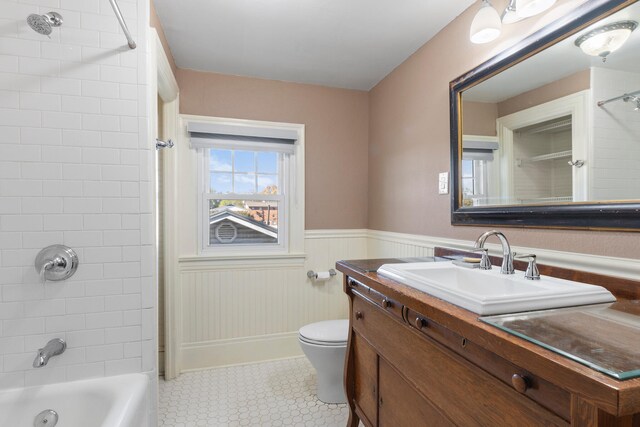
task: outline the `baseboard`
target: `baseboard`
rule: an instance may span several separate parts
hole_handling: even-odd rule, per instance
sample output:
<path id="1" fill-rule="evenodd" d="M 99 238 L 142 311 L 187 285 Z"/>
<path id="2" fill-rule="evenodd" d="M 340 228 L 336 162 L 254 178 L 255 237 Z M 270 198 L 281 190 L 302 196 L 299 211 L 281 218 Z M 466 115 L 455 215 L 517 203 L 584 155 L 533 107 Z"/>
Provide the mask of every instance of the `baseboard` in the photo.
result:
<path id="1" fill-rule="evenodd" d="M 294 357 L 303 355 L 298 342 L 298 331 L 285 333 L 203 342 L 183 344 L 181 350 L 181 372 L 191 371 L 211 368 L 252 363 Z"/>

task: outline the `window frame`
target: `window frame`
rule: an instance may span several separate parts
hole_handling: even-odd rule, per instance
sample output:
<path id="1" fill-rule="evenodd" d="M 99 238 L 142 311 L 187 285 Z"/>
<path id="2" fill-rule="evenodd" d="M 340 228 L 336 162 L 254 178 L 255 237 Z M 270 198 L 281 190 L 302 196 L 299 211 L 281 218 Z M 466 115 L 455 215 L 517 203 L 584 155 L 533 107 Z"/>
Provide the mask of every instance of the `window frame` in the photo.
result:
<path id="1" fill-rule="evenodd" d="M 198 253 L 199 257 L 232 257 L 243 258 L 250 257 L 299 255 L 304 253 L 304 142 L 305 126 L 301 124 L 281 123 L 222 118 L 195 116 L 183 116 L 184 120 L 237 127 L 242 126 L 251 131 L 259 138 L 261 129 L 296 130 L 297 136 L 292 153 L 280 153 L 279 159 L 281 170 L 278 181 L 282 195 L 263 195 L 230 193 L 226 194 L 209 192 L 209 149 L 201 148 L 195 149 L 197 158 L 197 219 Z M 209 230 L 205 225 L 209 217 L 209 200 L 222 198 L 230 200 L 278 200 L 278 243 L 232 244 L 212 246 L 208 244 Z M 252 151 L 245 144 L 234 149 L 239 150 Z M 227 141 L 221 149 L 231 149 Z M 256 142 L 254 146 L 259 147 L 260 142 Z M 217 144 L 212 143 L 212 148 Z"/>

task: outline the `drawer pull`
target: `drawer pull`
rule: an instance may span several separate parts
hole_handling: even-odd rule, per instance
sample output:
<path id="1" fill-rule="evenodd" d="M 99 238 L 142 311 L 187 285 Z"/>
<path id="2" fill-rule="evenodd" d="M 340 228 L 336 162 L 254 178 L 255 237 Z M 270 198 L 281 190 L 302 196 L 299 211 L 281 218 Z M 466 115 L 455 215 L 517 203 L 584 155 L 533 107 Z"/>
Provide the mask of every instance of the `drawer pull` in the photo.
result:
<path id="1" fill-rule="evenodd" d="M 419 317 L 416 317 L 415 322 L 415 327 L 420 330 L 424 328 L 427 324 L 426 320 Z"/>
<path id="2" fill-rule="evenodd" d="M 384 308 L 388 308 L 392 307 L 393 304 L 389 299 L 385 298 L 382 301 L 382 305 Z"/>
<path id="3" fill-rule="evenodd" d="M 354 288 L 357 287 L 357 282 L 354 280 L 353 279 L 349 279 L 348 284 L 349 286 Z"/>
<path id="4" fill-rule="evenodd" d="M 355 318 L 358 319 L 362 319 L 364 316 L 362 312 L 358 311 L 355 314 Z"/>
<path id="5" fill-rule="evenodd" d="M 530 380 L 525 376 L 518 374 L 513 374 L 512 378 L 511 379 L 514 389 L 520 393 L 525 393 L 530 386 Z"/>

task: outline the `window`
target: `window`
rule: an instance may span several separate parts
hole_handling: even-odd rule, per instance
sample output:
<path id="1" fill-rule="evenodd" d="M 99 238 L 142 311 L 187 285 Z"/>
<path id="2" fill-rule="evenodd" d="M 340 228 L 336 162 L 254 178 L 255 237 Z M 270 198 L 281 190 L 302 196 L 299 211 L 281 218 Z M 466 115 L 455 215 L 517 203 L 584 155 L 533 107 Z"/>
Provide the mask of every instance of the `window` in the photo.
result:
<path id="1" fill-rule="evenodd" d="M 249 254 L 303 252 L 304 192 L 303 145 L 303 127 L 299 125 L 287 125 L 208 118 L 208 122 L 189 122 L 187 126 L 192 148 L 198 149 L 199 163 L 199 229 L 200 253 L 214 255 L 245 255 Z"/>
<path id="2" fill-rule="evenodd" d="M 485 205 L 489 200 L 489 195 L 495 193 L 495 181 L 492 185 L 491 175 L 497 170 L 494 164 L 494 152 L 500 148 L 496 137 L 476 136 L 465 135 L 463 138 L 463 148 L 461 166 L 461 181 L 463 197 L 463 206 L 474 206 Z"/>
<path id="3" fill-rule="evenodd" d="M 473 204 L 473 199 L 476 199 L 486 197 L 487 193 L 487 160 L 468 160 L 462 159 L 462 184 L 463 198 L 465 202 L 465 205 L 469 205 Z"/>

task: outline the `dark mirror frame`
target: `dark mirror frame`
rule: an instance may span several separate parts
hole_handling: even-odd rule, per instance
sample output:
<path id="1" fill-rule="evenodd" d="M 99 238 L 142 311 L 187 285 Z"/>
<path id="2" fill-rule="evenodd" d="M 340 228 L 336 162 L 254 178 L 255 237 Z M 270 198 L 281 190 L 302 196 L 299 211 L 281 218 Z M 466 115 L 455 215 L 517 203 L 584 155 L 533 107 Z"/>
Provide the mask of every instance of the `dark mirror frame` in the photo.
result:
<path id="1" fill-rule="evenodd" d="M 460 164 L 462 141 L 462 92 L 566 38 L 571 36 L 590 25 L 640 0 L 590 0 L 573 11 L 531 35 L 515 45 L 461 76 L 450 83 L 451 187 L 451 225 L 475 225 L 479 226 L 492 225 L 519 227 L 640 231 L 640 203 L 636 201 L 627 203 L 619 202 L 600 202 L 542 206 L 538 205 L 473 207 L 462 207 L 462 194 L 460 186 Z"/>

